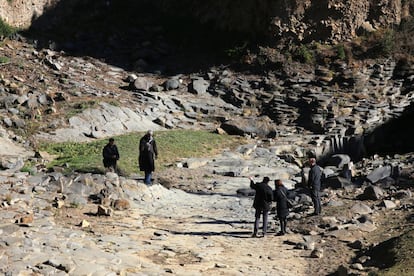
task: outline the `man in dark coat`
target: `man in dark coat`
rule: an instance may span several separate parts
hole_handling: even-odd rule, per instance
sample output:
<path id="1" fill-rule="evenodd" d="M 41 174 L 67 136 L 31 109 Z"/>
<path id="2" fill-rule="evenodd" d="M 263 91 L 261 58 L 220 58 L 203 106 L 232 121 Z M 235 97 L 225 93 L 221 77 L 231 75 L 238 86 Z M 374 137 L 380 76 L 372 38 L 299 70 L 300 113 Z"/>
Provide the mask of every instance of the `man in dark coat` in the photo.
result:
<path id="1" fill-rule="evenodd" d="M 321 212 L 321 204 L 320 195 L 321 183 L 322 171 L 320 167 L 316 164 L 316 158 L 314 157 L 310 157 L 309 160 L 310 169 L 309 173 L 308 182 L 308 187 L 310 190 L 310 192 L 314 208 L 313 216 L 314 215 L 319 215 Z"/>
<path id="2" fill-rule="evenodd" d="M 103 161 L 104 167 L 110 171 L 116 172 L 117 170 L 117 161 L 120 157 L 117 146 L 116 146 L 114 138 L 110 138 L 108 143 L 104 146 L 102 153 L 103 157 Z"/>
<path id="3" fill-rule="evenodd" d="M 263 237 L 267 234 L 268 213 L 271 208 L 271 206 L 273 199 L 273 193 L 272 189 L 268 184 L 270 180 L 267 176 L 263 178 L 262 182 L 256 184 L 253 180 L 253 177 L 249 177 L 250 181 L 250 187 L 255 190 L 255 195 L 253 205 L 255 209 L 255 222 L 254 226 L 253 237 L 258 237 L 257 234 L 259 226 L 260 220 L 261 215 L 263 215 Z"/>
<path id="4" fill-rule="evenodd" d="M 140 140 L 139 149 L 139 163 L 140 171 L 144 171 L 145 174 L 144 181 L 145 184 L 150 185 L 151 183 L 152 173 L 155 169 L 155 160 L 158 156 L 156 141 L 153 137 L 153 131 L 149 130 Z"/>
<path id="5" fill-rule="evenodd" d="M 285 187 L 280 179 L 279 180 L 275 180 L 275 184 L 274 199 L 276 201 L 277 205 L 277 216 L 280 222 L 280 232 L 276 234 L 278 235 L 282 235 L 286 234 L 287 217 L 289 214 L 289 210 L 287 202 L 288 191 L 286 187 Z"/>

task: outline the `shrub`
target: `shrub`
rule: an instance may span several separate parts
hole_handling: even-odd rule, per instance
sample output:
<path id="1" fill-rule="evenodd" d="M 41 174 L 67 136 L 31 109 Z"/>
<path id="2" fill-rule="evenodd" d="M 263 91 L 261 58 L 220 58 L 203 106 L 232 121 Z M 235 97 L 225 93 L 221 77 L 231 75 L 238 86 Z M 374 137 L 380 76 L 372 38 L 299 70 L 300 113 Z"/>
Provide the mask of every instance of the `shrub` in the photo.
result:
<path id="1" fill-rule="evenodd" d="M 312 51 L 305 45 L 302 44 L 298 49 L 297 52 L 297 54 L 300 60 L 305 63 L 309 64 L 313 62 L 314 58 Z"/>
<path id="2" fill-rule="evenodd" d="M 10 26 L 6 23 L 0 18 L 0 38 L 4 37 L 8 37 L 15 33 L 17 30 L 17 29 Z"/>
<path id="3" fill-rule="evenodd" d="M 345 60 L 346 56 L 346 54 L 345 49 L 343 44 L 338 44 L 336 47 L 337 53 L 337 57 L 342 60 Z"/>
<path id="4" fill-rule="evenodd" d="M 390 55 L 393 52 L 395 44 L 394 40 L 395 38 L 394 31 L 389 29 L 388 29 L 386 30 L 385 30 L 382 37 L 380 41 L 381 52 L 386 55 Z"/>

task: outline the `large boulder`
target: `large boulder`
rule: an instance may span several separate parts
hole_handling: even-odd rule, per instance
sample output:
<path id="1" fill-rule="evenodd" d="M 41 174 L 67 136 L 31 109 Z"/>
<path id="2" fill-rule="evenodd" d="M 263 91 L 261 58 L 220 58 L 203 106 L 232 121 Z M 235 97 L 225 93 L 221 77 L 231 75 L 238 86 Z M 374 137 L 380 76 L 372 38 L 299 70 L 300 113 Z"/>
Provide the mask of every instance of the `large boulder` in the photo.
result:
<path id="1" fill-rule="evenodd" d="M 230 135 L 238 135 L 242 136 L 247 135 L 263 137 L 273 138 L 277 136 L 277 130 L 271 120 L 266 116 L 260 117 L 251 117 L 247 118 L 241 117 L 232 119 L 222 123 L 220 127 Z"/>
<path id="2" fill-rule="evenodd" d="M 381 180 L 390 176 L 391 176 L 392 172 L 392 167 L 390 166 L 383 166 L 375 169 L 370 173 L 368 174 L 366 178 L 372 183 L 376 183 Z"/>
<path id="3" fill-rule="evenodd" d="M 351 161 L 351 159 L 349 155 L 345 154 L 333 154 L 328 160 L 326 165 L 329 166 L 334 166 L 337 168 L 341 169 L 345 164 L 349 164 Z"/>

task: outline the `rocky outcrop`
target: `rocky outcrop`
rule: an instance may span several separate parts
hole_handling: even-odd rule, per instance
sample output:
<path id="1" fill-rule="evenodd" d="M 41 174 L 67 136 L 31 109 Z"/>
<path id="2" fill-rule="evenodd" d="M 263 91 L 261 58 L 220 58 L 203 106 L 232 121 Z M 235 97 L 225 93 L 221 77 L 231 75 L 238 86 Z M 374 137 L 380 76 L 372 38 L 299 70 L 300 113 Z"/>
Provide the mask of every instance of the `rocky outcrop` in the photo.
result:
<path id="1" fill-rule="evenodd" d="M 337 41 L 354 37 L 358 32 L 371 31 L 401 23 L 402 18 L 410 16 L 411 12 L 410 1 L 394 0 L 364 1 L 354 0 L 349 1 L 337 0 L 311 1 L 307 0 L 285 1 L 249 1 L 245 0 L 235 1 L 230 0 L 216 1 L 191 1 L 187 0 L 173 1 L 158 0 L 150 2 L 156 8 L 168 15 L 192 18 L 201 23 L 207 23 L 222 30 L 249 33 L 255 36 L 266 36 L 270 38 L 288 38 L 298 41 L 320 40 L 325 41 Z M 65 13 L 76 12 L 66 6 L 73 6 L 77 1 L 47 0 L 17 1 L 0 0 L 0 17 L 10 25 L 21 27 L 28 27 L 37 18 L 56 3 L 62 4 Z M 85 8 L 89 6 L 93 1 L 82 1 Z M 106 1 L 104 5 L 112 5 L 111 1 Z M 143 6 L 148 1 L 141 1 Z M 148 13 L 155 12 L 149 9 Z"/>
<path id="2" fill-rule="evenodd" d="M 33 20 L 37 18 L 42 15 L 45 10 L 53 6 L 53 4 L 57 2 L 57 0 L 32 0 L 28 1 L 24 0 L 0 0 L 0 18 L 8 24 L 17 27 L 29 27 Z"/>
<path id="3" fill-rule="evenodd" d="M 189 1 L 181 0 L 178 5 L 174 0 L 174 4 L 169 1 L 160 1 L 167 12 L 172 11 L 177 12 L 174 6 L 180 5 L 179 12 L 188 16 L 193 16 L 203 22 L 210 22 L 221 29 L 260 34 L 273 38 L 284 38 L 289 37 L 295 41 L 324 40 L 322 41 L 341 40 L 353 37 L 360 31 L 372 31 L 379 28 L 389 27 L 394 24 L 399 24 L 402 18 L 410 15 L 409 3 L 399 0 L 363 1 L 355 0 L 347 1 L 335 0 L 313 1 L 308 0 L 286 1 L 233 1 L 229 0 L 223 1 Z"/>

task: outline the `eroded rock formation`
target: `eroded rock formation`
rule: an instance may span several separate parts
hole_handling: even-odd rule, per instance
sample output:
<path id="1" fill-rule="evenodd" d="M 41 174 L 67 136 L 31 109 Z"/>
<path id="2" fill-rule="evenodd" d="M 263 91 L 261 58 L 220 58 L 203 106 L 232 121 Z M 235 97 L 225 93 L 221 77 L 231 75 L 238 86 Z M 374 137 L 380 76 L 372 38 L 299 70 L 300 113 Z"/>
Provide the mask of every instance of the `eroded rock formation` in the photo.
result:
<path id="1" fill-rule="evenodd" d="M 302 41 L 306 42 L 311 40 L 336 41 L 347 39 L 355 36 L 360 31 L 371 31 L 381 28 L 386 28 L 400 23 L 402 19 L 411 15 L 411 1 L 391 0 L 372 1 L 368 0 L 328 0 L 318 1 L 304 0 L 288 1 L 284 0 L 272 1 L 268 0 L 262 1 L 233 0 L 213 1 L 193 1 L 185 0 L 173 1 L 157 0 L 155 1 L 140 1 L 142 6 L 149 2 L 166 15 L 191 17 L 200 22 L 211 24 L 219 29 L 253 34 L 273 38 L 289 38 L 295 41 Z M 57 3 L 63 4 L 64 0 L 33 0 L 29 1 L 15 0 L 0 0 L 0 17 L 10 25 L 21 27 L 28 27 L 33 21 Z M 110 1 L 102 1 L 102 5 L 110 7 L 117 4 Z M 71 1 L 70 5 L 72 6 L 78 1 Z M 87 5 L 87 1 L 82 1 L 82 5 Z M 66 9 L 66 12 L 71 12 L 71 9 Z M 69 3 L 64 3 L 66 7 Z"/>

